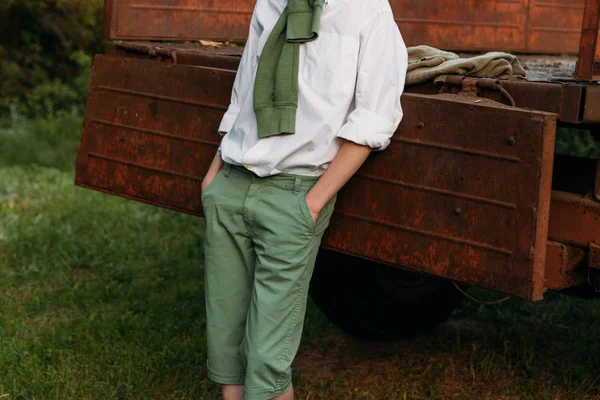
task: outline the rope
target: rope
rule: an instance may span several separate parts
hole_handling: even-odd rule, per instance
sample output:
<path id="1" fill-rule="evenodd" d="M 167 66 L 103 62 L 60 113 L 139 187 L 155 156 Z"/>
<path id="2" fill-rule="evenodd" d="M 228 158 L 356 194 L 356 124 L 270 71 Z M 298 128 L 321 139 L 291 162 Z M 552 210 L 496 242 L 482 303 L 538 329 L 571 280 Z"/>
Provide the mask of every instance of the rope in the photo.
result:
<path id="1" fill-rule="evenodd" d="M 471 300 L 481 304 L 488 305 L 493 305 L 501 303 L 509 299 L 510 299 L 510 297 L 506 297 L 495 301 L 485 301 L 477 299 L 465 292 L 461 287 L 455 283 L 457 282 L 452 282 L 456 289 L 463 294 L 463 295 Z"/>

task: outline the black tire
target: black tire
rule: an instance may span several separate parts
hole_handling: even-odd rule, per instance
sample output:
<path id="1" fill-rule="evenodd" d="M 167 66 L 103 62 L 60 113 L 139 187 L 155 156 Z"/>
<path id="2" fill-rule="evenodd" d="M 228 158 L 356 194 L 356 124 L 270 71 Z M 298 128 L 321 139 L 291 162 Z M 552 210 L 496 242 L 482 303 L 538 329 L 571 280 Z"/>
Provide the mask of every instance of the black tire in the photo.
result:
<path id="1" fill-rule="evenodd" d="M 464 296 L 448 281 L 329 251 L 322 250 L 318 257 L 310 288 L 311 297 L 324 314 L 336 325 L 346 333 L 363 340 L 385 340 L 408 339 L 421 334 L 429 333 L 448 318 L 452 312 L 461 302 Z"/>

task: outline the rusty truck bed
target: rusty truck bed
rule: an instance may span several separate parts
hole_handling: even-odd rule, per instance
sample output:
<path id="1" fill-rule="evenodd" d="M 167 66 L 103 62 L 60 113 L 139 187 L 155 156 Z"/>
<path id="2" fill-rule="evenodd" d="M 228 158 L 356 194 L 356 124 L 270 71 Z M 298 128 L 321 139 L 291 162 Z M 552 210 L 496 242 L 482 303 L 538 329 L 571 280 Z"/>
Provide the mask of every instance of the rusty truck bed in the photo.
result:
<path id="1" fill-rule="evenodd" d="M 430 83 L 407 87 L 402 99 L 405 116 L 387 151 L 372 155 L 340 194 L 336 210 L 323 243 L 329 249 L 531 300 L 541 299 L 545 290 L 569 288 L 587 281 L 589 268 L 600 269 L 600 170 L 595 161 L 554 155 L 555 137 L 558 125 L 583 127 L 600 134 L 600 85 L 594 79 L 600 75 L 597 45 L 600 0 L 580 0 L 459 0 L 390 0 L 408 45 L 423 43 L 455 51 L 563 52 L 580 56 L 521 55 L 528 79 L 512 81 L 452 76 L 442 85 Z M 218 8 L 197 0 L 158 0 L 149 4 L 131 0 L 106 0 L 105 37 L 113 41 L 107 43 L 106 55 L 96 57 L 77 165 L 76 185 L 191 214 L 202 215 L 200 184 L 219 143 L 218 124 L 229 104 L 231 91 L 242 48 L 231 45 L 214 47 L 197 44 L 163 43 L 148 40 L 244 39 L 254 0 L 222 0 Z"/>
<path id="2" fill-rule="evenodd" d="M 424 93 L 406 93 L 403 98 L 406 116 L 389 150 L 370 159 L 342 194 L 324 245 L 335 250 L 395 265 L 406 265 L 424 272 L 530 299 L 540 299 L 545 288 L 558 288 L 572 283 L 569 277 L 555 271 L 545 272 L 545 266 L 573 262 L 564 255 L 575 251 L 562 242 L 548 244 L 548 217 L 556 119 L 553 114 L 511 107 L 490 99 L 454 95 L 462 88 L 458 85 L 439 95 L 440 87 L 424 86 L 416 87 Z M 227 106 L 241 48 L 232 46 L 220 48 L 135 42 L 111 44 L 107 56 L 97 57 L 86 118 L 84 138 L 78 160 L 78 184 L 176 210 L 201 215 L 200 181 L 218 144 L 216 127 Z M 519 103 L 544 101 L 555 108 L 551 96 L 564 97 L 564 117 L 580 118 L 580 111 L 567 112 L 585 99 L 579 91 L 570 99 L 562 89 L 570 83 L 506 82 L 524 89 L 520 92 L 511 86 L 511 93 Z M 489 86 L 488 90 L 502 102 L 508 102 L 503 94 Z M 392 204 L 380 200 L 390 196 L 396 200 Z M 595 86 L 575 84 L 575 88 L 584 89 Z M 551 263 L 545 263 L 546 252 L 553 258 Z"/>

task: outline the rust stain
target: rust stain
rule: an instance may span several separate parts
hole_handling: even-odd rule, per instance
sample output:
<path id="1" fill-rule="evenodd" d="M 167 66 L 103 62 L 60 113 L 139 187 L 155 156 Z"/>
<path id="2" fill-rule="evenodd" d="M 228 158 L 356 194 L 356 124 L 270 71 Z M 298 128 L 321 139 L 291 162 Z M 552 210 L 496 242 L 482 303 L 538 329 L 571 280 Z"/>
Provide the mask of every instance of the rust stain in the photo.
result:
<path id="1" fill-rule="evenodd" d="M 580 79 L 585 80 L 600 80 L 600 48 L 599 44 L 600 24 L 600 0 L 586 0 L 583 18 L 583 24 L 581 32 L 579 47 L 579 58 L 577 63 L 575 76 Z"/>

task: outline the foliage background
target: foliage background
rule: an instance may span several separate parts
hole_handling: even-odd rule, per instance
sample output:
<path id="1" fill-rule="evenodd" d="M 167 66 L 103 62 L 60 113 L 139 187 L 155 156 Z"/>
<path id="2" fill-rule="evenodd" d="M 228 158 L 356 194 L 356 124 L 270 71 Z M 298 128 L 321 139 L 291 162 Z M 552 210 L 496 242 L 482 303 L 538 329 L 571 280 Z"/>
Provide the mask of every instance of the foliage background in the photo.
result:
<path id="1" fill-rule="evenodd" d="M 0 24 L 2 31 L 0 35 L 0 117 L 16 113 L 29 117 L 44 117 L 65 111 L 82 111 L 87 93 L 92 55 L 102 51 L 102 28 L 103 0 L 3 0 L 0 4 Z"/>

